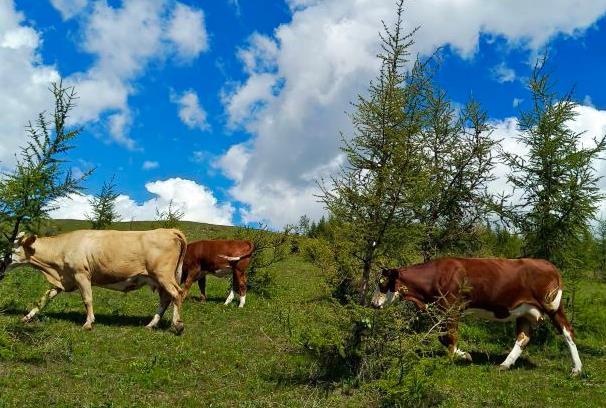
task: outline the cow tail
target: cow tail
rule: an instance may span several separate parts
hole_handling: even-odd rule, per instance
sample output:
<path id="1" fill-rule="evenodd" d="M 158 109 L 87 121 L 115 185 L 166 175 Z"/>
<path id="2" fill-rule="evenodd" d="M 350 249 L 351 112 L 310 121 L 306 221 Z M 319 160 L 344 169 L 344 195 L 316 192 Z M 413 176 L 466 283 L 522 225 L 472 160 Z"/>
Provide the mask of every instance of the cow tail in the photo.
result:
<path id="1" fill-rule="evenodd" d="M 178 285 L 181 281 L 183 265 L 187 247 L 187 241 L 185 236 L 182 232 L 178 230 L 173 230 L 179 242 L 180 246 L 180 253 L 178 263 L 175 272 L 175 277 Z"/>
<path id="2" fill-rule="evenodd" d="M 561 275 L 555 266 L 553 267 L 557 273 L 557 279 L 554 280 L 553 284 L 548 287 L 544 296 L 543 305 L 546 310 L 548 314 L 552 314 L 558 311 L 561 307 L 562 301 L 563 287 L 563 283 Z"/>
<path id="3" fill-rule="evenodd" d="M 250 246 L 250 248 L 248 252 L 240 256 L 234 257 L 229 256 L 220 254 L 217 256 L 227 260 L 229 263 L 234 263 L 246 258 L 251 257 L 254 252 L 255 248 L 253 243 L 251 241 Z"/>

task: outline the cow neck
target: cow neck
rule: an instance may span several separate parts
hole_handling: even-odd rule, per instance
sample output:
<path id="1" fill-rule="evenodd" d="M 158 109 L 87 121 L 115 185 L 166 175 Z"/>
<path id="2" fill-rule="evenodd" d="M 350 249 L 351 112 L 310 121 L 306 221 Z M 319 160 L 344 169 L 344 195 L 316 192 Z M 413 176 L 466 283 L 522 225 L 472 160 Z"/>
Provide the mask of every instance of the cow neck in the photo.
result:
<path id="1" fill-rule="evenodd" d="M 32 248 L 34 251 L 33 255 L 29 259 L 29 263 L 38 268 L 44 270 L 48 272 L 57 268 L 56 260 L 59 259 L 53 252 L 49 247 L 53 246 L 48 244 L 52 242 L 53 237 L 46 237 L 44 238 L 39 238 L 32 244 Z M 40 245 L 45 243 L 46 245 Z M 53 262 L 49 261 L 53 259 Z"/>
<path id="2" fill-rule="evenodd" d="M 427 302 L 431 292 L 430 288 L 431 286 L 431 278 L 427 272 L 423 268 L 416 266 L 410 266 L 412 267 L 401 269 L 399 272 L 398 280 L 401 286 L 398 290 L 403 290 L 405 296 L 413 297 L 423 302 Z"/>

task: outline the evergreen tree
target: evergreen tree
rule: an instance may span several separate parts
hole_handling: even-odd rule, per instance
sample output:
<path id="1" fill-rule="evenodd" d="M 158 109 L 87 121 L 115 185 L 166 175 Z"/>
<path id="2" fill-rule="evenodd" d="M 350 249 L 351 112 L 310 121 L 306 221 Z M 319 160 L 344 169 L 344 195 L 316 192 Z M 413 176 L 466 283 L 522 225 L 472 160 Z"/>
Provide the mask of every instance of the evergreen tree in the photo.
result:
<path id="1" fill-rule="evenodd" d="M 376 81 L 370 84 L 368 97 L 360 96 L 354 105 L 355 111 L 351 116 L 354 134 L 350 141 L 343 139 L 342 151 L 346 154 L 347 163 L 329 184 L 322 181 L 320 198 L 337 222 L 340 238 L 353 243 L 353 255 L 361 265 L 361 276 L 359 292 L 359 303 L 365 305 L 371 271 L 377 258 L 388 251 L 392 243 L 401 242 L 404 237 L 410 238 L 406 231 L 413 221 L 413 213 L 408 204 L 415 201 L 420 191 L 417 187 L 424 174 L 420 136 L 421 118 L 421 94 L 426 81 L 424 65 L 416 63 L 410 71 L 405 70 L 414 32 L 403 34 L 403 0 L 397 3 L 396 25 L 392 30 L 384 24 L 384 35 L 382 35 L 381 69 Z"/>
<path id="2" fill-rule="evenodd" d="M 571 267 L 576 258 L 574 249 L 585 232 L 603 196 L 600 192 L 597 184 L 600 178 L 595 173 L 592 163 L 606 147 L 606 137 L 595 140 L 592 146 L 581 146 L 582 133 L 576 132 L 568 125 L 577 117 L 576 104 L 573 100 L 571 91 L 559 98 L 546 67 L 546 56 L 536 64 L 528 84 L 532 95 L 532 108 L 520 113 L 518 142 L 525 147 L 526 156 L 502 151 L 502 157 L 510 169 L 508 180 L 521 194 L 521 202 L 506 207 L 506 216 L 524 236 L 524 255 L 547 259 L 564 268 Z"/>
<path id="3" fill-rule="evenodd" d="M 91 223 L 93 229 L 106 229 L 114 222 L 120 221 L 120 217 L 116 209 L 116 201 L 120 194 L 116 192 L 115 176 L 112 176 L 112 178 L 104 183 L 100 192 L 89 200 L 90 205 L 92 210 L 92 214 L 87 214 L 86 217 Z"/>
<path id="4" fill-rule="evenodd" d="M 491 137 L 492 129 L 488 123 L 487 115 L 475 100 L 470 100 L 457 115 L 445 92 L 432 86 L 427 88 L 425 95 L 426 105 L 425 125 L 423 131 L 426 148 L 426 168 L 429 172 L 428 195 L 418 214 L 418 218 L 424 230 L 424 237 L 420 247 L 425 261 L 453 249 L 468 253 L 474 244 L 479 245 L 478 229 L 492 210 L 493 197 L 487 191 L 488 183 L 493 180 L 492 171 L 495 164 L 492 153 L 497 142 Z"/>
<path id="5" fill-rule="evenodd" d="M 50 90 L 54 97 L 55 107 L 50 119 L 45 112 L 40 113 L 34 124 L 30 122 L 26 128 L 27 138 L 26 145 L 22 148 L 14 170 L 4 174 L 0 179 L 0 229 L 3 235 L 0 244 L 0 279 L 10 261 L 12 245 L 20 230 L 33 230 L 40 222 L 48 217 L 48 213 L 56 208 L 55 200 L 82 191 L 81 182 L 93 171 L 91 170 L 76 178 L 69 169 L 65 169 L 65 154 L 74 148 L 73 141 L 82 132 L 81 128 L 70 129 L 66 128 L 66 121 L 77 97 L 74 87 L 64 87 L 61 82 L 52 84 Z"/>

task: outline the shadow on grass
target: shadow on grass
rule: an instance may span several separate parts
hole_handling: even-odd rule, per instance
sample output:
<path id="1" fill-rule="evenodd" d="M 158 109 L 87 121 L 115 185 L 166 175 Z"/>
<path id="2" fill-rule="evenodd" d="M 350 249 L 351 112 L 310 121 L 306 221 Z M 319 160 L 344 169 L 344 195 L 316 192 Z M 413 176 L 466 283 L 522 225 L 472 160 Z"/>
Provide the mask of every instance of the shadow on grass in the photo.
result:
<path id="1" fill-rule="evenodd" d="M 111 314 L 95 313 L 95 323 L 97 324 L 111 326 L 144 326 L 151 321 L 152 316 L 130 316 L 119 314 Z M 86 319 L 86 314 L 83 312 L 69 311 L 67 312 L 42 312 L 35 317 L 37 318 L 42 316 L 52 319 L 67 321 L 82 325 Z M 3 314 L 22 317 L 29 312 L 28 311 L 20 308 L 11 308 L 3 309 Z M 166 323 L 163 319 L 160 324 L 161 329 Z"/>

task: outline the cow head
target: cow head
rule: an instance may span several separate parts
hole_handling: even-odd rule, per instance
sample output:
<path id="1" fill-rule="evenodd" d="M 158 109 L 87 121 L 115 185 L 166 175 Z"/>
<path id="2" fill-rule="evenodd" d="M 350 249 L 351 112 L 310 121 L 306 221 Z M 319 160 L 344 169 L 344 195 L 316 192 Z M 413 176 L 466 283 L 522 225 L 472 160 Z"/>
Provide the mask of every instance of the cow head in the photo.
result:
<path id="1" fill-rule="evenodd" d="M 7 271 L 16 267 L 29 263 L 30 259 L 34 252 L 32 245 L 36 241 L 37 237 L 36 235 L 30 235 L 26 236 L 24 232 L 18 234 L 13 243 L 11 262 L 7 267 Z"/>
<path id="2" fill-rule="evenodd" d="M 373 295 L 371 303 L 374 308 L 381 308 L 392 303 L 399 295 L 397 284 L 399 273 L 398 269 L 388 269 L 383 268 L 379 276 L 376 289 Z"/>

